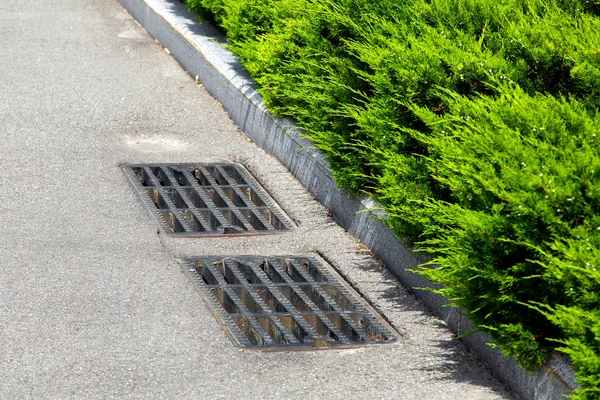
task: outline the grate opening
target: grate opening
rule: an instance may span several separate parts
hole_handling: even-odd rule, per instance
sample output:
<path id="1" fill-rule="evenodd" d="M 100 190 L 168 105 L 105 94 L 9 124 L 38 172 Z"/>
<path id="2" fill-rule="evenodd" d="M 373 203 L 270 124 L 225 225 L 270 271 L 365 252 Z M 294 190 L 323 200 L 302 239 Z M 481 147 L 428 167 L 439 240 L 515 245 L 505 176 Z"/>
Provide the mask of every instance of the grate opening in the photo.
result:
<path id="1" fill-rule="evenodd" d="M 241 284 L 241 282 L 238 278 L 233 271 L 226 263 L 223 262 L 219 264 L 215 264 L 215 266 L 218 266 L 218 271 L 223 277 L 225 282 L 229 284 Z"/>
<path id="2" fill-rule="evenodd" d="M 302 315 L 303 319 L 309 323 L 310 325 L 318 334 L 327 339 L 340 342 L 339 338 L 319 316 L 315 314 L 311 314 L 309 315 Z"/>
<path id="3" fill-rule="evenodd" d="M 230 328 L 232 336 L 240 346 L 261 348 L 278 347 L 322 348 L 390 342 L 395 340 L 389 328 L 376 316 L 332 274 L 330 270 L 311 257 L 248 257 L 204 257 L 188 259 L 188 271 L 226 326 Z"/>
<path id="4" fill-rule="evenodd" d="M 215 297 L 227 312 L 231 314 L 240 314 L 241 312 L 240 310 L 228 293 L 226 292 L 224 288 L 211 288 L 211 291 Z"/>
<path id="5" fill-rule="evenodd" d="M 291 286 L 278 286 L 279 291 L 283 294 L 294 307 L 297 311 L 310 311 L 311 309 L 309 306 Z"/>
<path id="6" fill-rule="evenodd" d="M 248 230 L 248 228 L 241 220 L 232 210 L 225 209 L 221 210 L 220 210 L 223 216 L 232 229 L 247 230 Z M 252 228 L 256 229 L 254 226 Z"/>
<path id="7" fill-rule="evenodd" d="M 206 230 L 198 218 L 189 210 L 185 210 L 180 213 L 189 227 L 193 230 L 198 232 L 202 232 Z"/>
<path id="8" fill-rule="evenodd" d="M 329 297 L 333 299 L 336 304 L 343 310 L 348 311 L 355 310 L 356 308 L 354 304 L 337 288 L 333 285 L 328 284 L 320 285 L 320 287 Z"/>
<path id="9" fill-rule="evenodd" d="M 337 314 L 326 314 L 326 317 L 332 322 L 336 329 L 340 331 L 343 335 L 351 341 L 363 341 L 365 340 L 341 315 Z"/>
<path id="10" fill-rule="evenodd" d="M 183 236 L 233 234 L 249 234 L 272 233 L 292 229 L 290 221 L 275 204 L 271 198 L 243 167 L 235 164 L 153 164 L 126 165 L 124 169 L 146 204 L 158 216 L 165 233 Z"/>
<path id="11" fill-rule="evenodd" d="M 256 230 L 260 231 L 266 229 L 266 227 L 261 220 L 252 210 L 248 209 L 239 209 L 239 211 L 243 218 Z M 276 228 L 278 227 L 272 224 L 270 224 Z"/>
<path id="12" fill-rule="evenodd" d="M 263 272 L 265 272 L 268 278 L 275 283 L 285 283 L 286 281 L 279 273 L 275 267 L 267 260 L 264 260 L 264 262 L 260 264 L 261 268 L 262 268 Z"/>
<path id="13" fill-rule="evenodd" d="M 249 183 L 247 181 L 236 168 L 230 165 L 224 165 L 222 168 L 225 172 L 231 179 L 231 183 L 234 184 L 241 185 L 245 185 Z"/>
<path id="14" fill-rule="evenodd" d="M 186 232 L 186 230 L 183 226 L 178 218 L 177 218 L 175 213 L 171 211 L 159 211 L 159 214 L 165 222 L 170 229 L 175 233 Z"/>
<path id="15" fill-rule="evenodd" d="M 287 313 L 288 311 L 272 292 L 264 286 L 253 287 L 257 294 L 269 307 L 273 312 L 278 313 Z"/>
<path id="16" fill-rule="evenodd" d="M 149 196 L 154 205 L 160 210 L 165 209 L 170 209 L 171 207 L 168 202 L 169 201 L 173 204 L 175 208 L 179 209 L 183 209 L 187 208 L 187 203 L 183 199 L 176 189 L 164 189 L 162 195 L 159 190 L 155 188 L 145 189 L 145 193 Z"/>
<path id="17" fill-rule="evenodd" d="M 255 346 L 265 346 L 265 341 L 255 328 L 246 317 L 232 317 L 233 321 L 239 328 L 251 344 Z"/>
<path id="18" fill-rule="evenodd" d="M 327 282 L 327 279 L 323 273 L 313 264 L 312 264 L 307 260 L 302 263 L 302 266 L 307 273 L 317 282 Z"/>
<path id="19" fill-rule="evenodd" d="M 168 177 L 163 169 L 158 167 L 153 167 L 155 168 L 150 168 L 151 171 L 153 175 L 154 175 L 160 186 L 172 186 L 172 184 Z"/>
<path id="20" fill-rule="evenodd" d="M 191 185 L 188 179 L 183 172 L 173 169 L 172 172 L 173 176 L 179 185 L 180 186 L 191 186 Z"/>
<path id="21" fill-rule="evenodd" d="M 320 294 L 318 289 L 312 286 L 305 285 L 301 285 L 300 288 L 308 297 L 320 310 L 325 311 L 334 311 L 335 309 L 332 304 L 331 304 Z"/>
<path id="22" fill-rule="evenodd" d="M 214 190 L 216 189 L 207 189 L 206 192 L 207 196 L 214 205 L 219 208 L 227 208 L 228 206 L 227 202 L 223 199 L 219 193 Z"/>
<path id="23" fill-rule="evenodd" d="M 263 328 L 268 334 L 271 338 L 275 344 L 284 345 L 290 343 L 290 339 L 286 338 L 284 334 L 280 329 L 274 322 L 272 318 L 268 316 L 257 316 L 256 319 Z"/>
<path id="24" fill-rule="evenodd" d="M 251 313 L 262 313 L 262 308 L 254 299 L 250 293 L 246 288 L 242 287 L 232 287 L 232 289 L 236 294 L 239 299 L 246 309 Z"/>
<path id="25" fill-rule="evenodd" d="M 169 200 L 173 203 L 176 208 L 180 208 L 184 209 L 189 207 L 188 206 L 176 189 L 164 189 L 164 191 Z"/>
<path id="26" fill-rule="evenodd" d="M 247 203 L 249 201 L 257 207 L 265 207 L 266 205 L 256 192 L 249 186 L 239 186 L 240 191 L 245 195 L 244 201 Z"/>
<path id="27" fill-rule="evenodd" d="M 258 214 L 251 211 L 242 209 L 240 211 L 245 217 L 253 223 L 257 224 L 259 226 L 263 224 L 259 216 L 261 214 L 262 218 L 277 230 L 285 230 L 285 225 L 281 221 L 270 209 L 266 208 L 257 208 Z"/>
<path id="28" fill-rule="evenodd" d="M 366 332 L 373 341 L 381 341 L 386 339 L 382 332 L 375 327 L 372 322 L 367 319 L 363 314 L 355 313 L 351 313 L 347 315 L 349 315 L 356 324 Z"/>
<path id="29" fill-rule="evenodd" d="M 221 190 L 234 206 L 239 207 L 246 207 L 247 205 L 246 201 L 237 193 L 233 187 L 222 187 Z"/>
<path id="30" fill-rule="evenodd" d="M 154 189 L 146 189 L 145 191 L 157 208 L 162 210 L 163 209 L 169 209 L 169 205 L 166 202 L 163 197 L 157 189 L 153 188 Z"/>
<path id="31" fill-rule="evenodd" d="M 185 195 L 191 202 L 191 206 L 199 209 L 203 209 L 208 208 L 208 207 L 204 201 L 200 196 L 194 189 L 189 188 L 187 189 L 183 189 L 183 191 Z"/>
<path id="32" fill-rule="evenodd" d="M 205 284 L 210 285 L 217 285 L 220 283 L 219 282 L 215 276 L 210 270 L 210 269 L 203 264 L 199 265 L 195 265 L 196 272 L 198 273 Z"/>
<path id="33" fill-rule="evenodd" d="M 228 180 L 224 177 L 216 166 L 206 166 L 206 170 L 209 174 L 212 179 L 214 179 L 218 186 L 219 185 L 227 185 L 229 184 Z"/>
<path id="34" fill-rule="evenodd" d="M 249 264 L 243 263 L 235 260 L 233 264 L 236 268 L 242 275 L 248 283 L 253 284 L 261 284 L 263 283 L 254 270 Z"/>
<path id="35" fill-rule="evenodd" d="M 306 283 L 307 281 L 300 271 L 289 261 L 291 260 L 285 260 L 284 265 L 285 271 L 288 276 L 295 282 Z"/>
<path id="36" fill-rule="evenodd" d="M 201 186 L 212 186 L 212 184 L 210 181 L 202 171 L 198 168 L 194 168 L 193 171 L 193 176 L 195 179 L 197 184 Z"/>
<path id="37" fill-rule="evenodd" d="M 305 341 L 310 340 L 310 336 L 308 332 L 299 324 L 295 318 L 290 315 L 278 315 L 277 318 L 286 329 L 301 343 L 305 343 Z"/>
<path id="38" fill-rule="evenodd" d="M 222 226 L 220 221 L 219 220 L 212 211 L 206 210 L 200 210 L 197 212 L 207 224 L 207 229 L 211 231 L 218 231 L 221 227 Z"/>
<path id="39" fill-rule="evenodd" d="M 141 167 L 134 167 L 132 169 L 142 186 L 148 187 L 149 186 L 154 186 L 154 185 L 150 177 L 146 171 Z"/>

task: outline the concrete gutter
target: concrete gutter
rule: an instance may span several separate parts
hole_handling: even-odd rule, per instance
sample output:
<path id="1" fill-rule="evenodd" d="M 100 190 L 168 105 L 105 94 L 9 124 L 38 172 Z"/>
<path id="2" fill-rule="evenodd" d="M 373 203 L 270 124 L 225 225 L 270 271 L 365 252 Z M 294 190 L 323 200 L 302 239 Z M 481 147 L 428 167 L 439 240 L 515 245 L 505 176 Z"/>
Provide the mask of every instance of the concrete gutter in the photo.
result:
<path id="1" fill-rule="evenodd" d="M 225 38 L 213 27 L 207 24 L 199 24 L 196 15 L 188 11 L 185 5 L 178 0 L 118 0 L 146 30 L 164 46 L 192 76 L 198 76 L 207 91 L 221 103 L 235 123 L 259 146 L 282 162 L 318 201 L 330 210 L 339 224 L 368 247 L 399 279 L 407 287 L 432 287 L 433 283 L 407 270 L 418 266 L 423 260 L 400 242 L 388 227 L 374 217 L 372 209 L 378 205 L 368 197 L 351 198 L 336 186 L 323 155 L 311 147 L 311 143 L 300 136 L 297 129 L 292 122 L 276 118 L 268 112 L 258 92 L 255 84 L 236 57 L 225 46 Z M 526 373 L 513 361 L 487 345 L 491 340 L 486 334 L 475 333 L 466 336 L 462 339 L 494 373 L 500 379 L 522 398 L 541 400 L 560 399 L 578 386 L 572 367 L 562 355 L 554 354 L 535 375 Z M 473 329 L 473 324 L 458 308 L 446 307 L 447 301 L 440 296 L 426 291 L 418 290 L 414 293 L 458 335 L 463 334 Z"/>

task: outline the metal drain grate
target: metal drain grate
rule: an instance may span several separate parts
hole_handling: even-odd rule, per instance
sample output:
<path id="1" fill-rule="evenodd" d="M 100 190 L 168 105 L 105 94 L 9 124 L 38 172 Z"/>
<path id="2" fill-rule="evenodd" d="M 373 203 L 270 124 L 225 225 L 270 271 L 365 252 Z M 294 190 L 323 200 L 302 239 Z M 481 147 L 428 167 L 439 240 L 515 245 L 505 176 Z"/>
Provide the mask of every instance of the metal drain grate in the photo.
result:
<path id="1" fill-rule="evenodd" d="M 232 163 L 221 164 L 147 164 L 127 165 L 123 168 L 146 204 L 158 218 L 166 234 L 184 236 L 197 236 L 225 234 L 247 234 L 270 233 L 292 229 L 292 225 L 283 213 L 255 179 L 242 166 Z"/>
<path id="2" fill-rule="evenodd" d="M 312 257 L 202 257 L 186 259 L 186 270 L 229 331 L 235 342 L 242 347 L 275 349 L 304 348 L 321 348 L 363 345 L 396 341 L 391 332 L 358 297 L 352 294 L 331 272 Z"/>

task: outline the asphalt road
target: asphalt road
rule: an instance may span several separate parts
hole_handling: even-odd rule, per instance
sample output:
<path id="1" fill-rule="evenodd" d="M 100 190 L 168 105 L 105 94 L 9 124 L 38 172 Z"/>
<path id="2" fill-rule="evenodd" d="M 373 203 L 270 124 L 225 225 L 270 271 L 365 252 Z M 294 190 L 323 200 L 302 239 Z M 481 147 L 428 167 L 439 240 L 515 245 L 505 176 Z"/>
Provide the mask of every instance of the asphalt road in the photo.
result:
<path id="1" fill-rule="evenodd" d="M 113 0 L 42 0 L 34 2 L 2 0 L 0 8 L 0 399 L 126 398 L 279 399 L 365 398 L 400 399 L 508 399 L 512 397 L 449 331 L 333 221 L 281 164 L 251 143 L 229 119 L 225 111 Z M 382 311 L 400 333 L 396 344 L 345 350 L 270 353 L 242 350 L 233 345 L 181 269 L 178 259 L 184 256 L 253 254 L 257 255 L 310 254 L 319 251 Z M 127 181 L 119 164 L 139 162 L 210 162 L 233 161 L 245 164 L 299 226 L 292 232 L 266 237 L 174 239 L 157 232 L 157 225 Z"/>

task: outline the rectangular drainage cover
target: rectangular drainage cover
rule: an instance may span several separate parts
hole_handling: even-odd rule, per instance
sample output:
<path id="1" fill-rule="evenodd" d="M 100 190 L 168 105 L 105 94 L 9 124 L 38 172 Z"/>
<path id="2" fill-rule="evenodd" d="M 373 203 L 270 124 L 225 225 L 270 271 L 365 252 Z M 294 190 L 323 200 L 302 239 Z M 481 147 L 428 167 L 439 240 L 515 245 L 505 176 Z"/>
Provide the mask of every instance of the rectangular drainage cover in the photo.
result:
<path id="1" fill-rule="evenodd" d="M 124 170 L 149 209 L 156 215 L 165 233 L 180 236 L 197 236 L 227 234 L 251 234 L 270 233 L 292 229 L 290 221 L 255 179 L 241 166 L 230 162 L 220 164 L 137 164 L 124 166 Z"/>
<path id="2" fill-rule="evenodd" d="M 343 347 L 392 342 L 396 340 L 390 329 L 375 315 L 374 311 L 349 290 L 329 270 L 312 257 L 265 257 L 243 256 L 239 257 L 202 257 L 186 259 L 185 270 L 210 304 L 215 314 L 225 326 L 236 344 L 247 348 L 286 350 L 290 349 Z"/>

